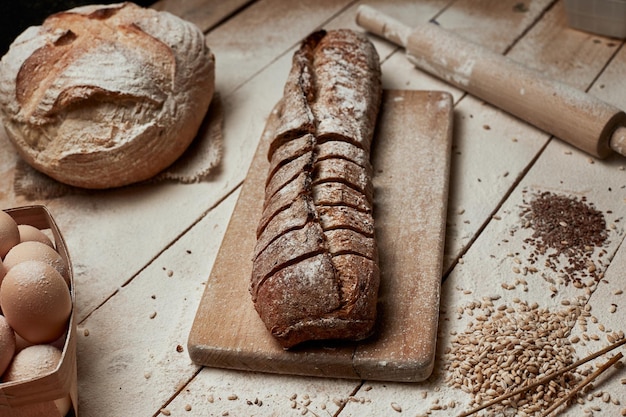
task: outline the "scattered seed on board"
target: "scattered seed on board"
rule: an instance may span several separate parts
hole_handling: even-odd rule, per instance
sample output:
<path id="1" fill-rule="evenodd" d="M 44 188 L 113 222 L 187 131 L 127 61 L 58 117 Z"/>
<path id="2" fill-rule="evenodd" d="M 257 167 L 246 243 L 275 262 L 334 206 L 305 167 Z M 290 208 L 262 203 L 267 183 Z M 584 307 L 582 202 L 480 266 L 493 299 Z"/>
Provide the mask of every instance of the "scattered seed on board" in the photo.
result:
<path id="1" fill-rule="evenodd" d="M 445 354 L 444 368 L 448 373 L 445 380 L 448 385 L 474 395 L 471 405 L 478 405 L 502 395 L 510 387 L 568 365 L 573 362 L 571 342 L 568 338 L 570 326 L 575 323 L 580 310 L 579 306 L 567 306 L 567 310 L 554 313 L 537 305 L 517 300 L 516 307 L 503 310 L 489 307 L 490 315 L 485 315 L 487 320 L 471 322 L 466 330 L 453 337 L 451 347 Z M 502 407 L 512 407 L 529 415 L 534 415 L 533 406 L 546 408 L 565 390 L 574 386 L 581 377 L 572 373 L 568 373 L 557 378 L 556 385 L 550 385 L 544 390 L 528 391 L 526 396 L 512 399 L 505 405 L 494 406 L 493 412 L 503 411 Z M 465 308 L 470 310 L 474 304 L 470 303 Z"/>
<path id="2" fill-rule="evenodd" d="M 391 407 L 394 411 L 398 412 L 402 412 L 402 409 L 400 405 L 394 402 L 391 403 Z"/>

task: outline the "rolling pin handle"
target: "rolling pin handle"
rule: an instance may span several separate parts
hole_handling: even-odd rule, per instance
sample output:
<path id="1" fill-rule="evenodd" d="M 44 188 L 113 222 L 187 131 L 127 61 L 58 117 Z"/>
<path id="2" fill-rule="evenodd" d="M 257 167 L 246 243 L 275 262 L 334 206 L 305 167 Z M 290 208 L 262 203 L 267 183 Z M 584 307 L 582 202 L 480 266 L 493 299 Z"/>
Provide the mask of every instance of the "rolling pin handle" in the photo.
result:
<path id="1" fill-rule="evenodd" d="M 362 4 L 356 11 L 356 23 L 370 32 L 407 49 L 407 56 L 419 69 L 434 75 L 467 92 L 553 135 L 562 139 L 596 157 L 603 158 L 609 155 L 611 150 L 626 157 L 626 115 L 620 110 L 608 104 L 592 98 L 585 93 L 548 78 L 544 77 L 512 60 L 442 29 L 438 25 L 428 24 L 411 28 L 375 9 Z M 580 112 L 590 105 L 597 109 L 595 114 Z M 618 126 L 609 138 L 607 134 L 616 125 Z M 563 120 L 556 126 L 553 120 Z M 578 128 L 578 124 L 586 126 L 584 130 Z"/>
<path id="2" fill-rule="evenodd" d="M 372 33 L 388 40 L 399 46 L 406 47 L 408 39 L 411 33 L 412 29 L 396 20 L 371 7 L 362 4 L 357 10 L 356 17 L 357 24 Z"/>
<path id="3" fill-rule="evenodd" d="M 611 149 L 625 157 L 626 155 L 626 126 L 619 126 L 613 133 L 610 139 L 609 145 Z"/>

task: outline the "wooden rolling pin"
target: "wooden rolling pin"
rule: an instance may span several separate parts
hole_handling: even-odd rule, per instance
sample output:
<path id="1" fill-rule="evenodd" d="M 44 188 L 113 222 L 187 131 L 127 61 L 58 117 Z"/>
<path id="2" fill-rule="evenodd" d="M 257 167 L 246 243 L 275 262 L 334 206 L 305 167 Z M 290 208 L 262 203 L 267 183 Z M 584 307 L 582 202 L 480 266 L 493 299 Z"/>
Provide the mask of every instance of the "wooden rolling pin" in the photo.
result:
<path id="1" fill-rule="evenodd" d="M 368 6 L 359 6 L 355 20 L 361 27 L 406 49 L 408 59 L 417 67 L 561 139 L 598 158 L 605 158 L 614 151 L 626 157 L 626 115 L 623 111 L 584 92 L 557 81 L 549 79 L 538 72 L 527 68 L 508 58 L 462 38 L 431 23 L 421 25 L 415 28 L 410 28 Z"/>

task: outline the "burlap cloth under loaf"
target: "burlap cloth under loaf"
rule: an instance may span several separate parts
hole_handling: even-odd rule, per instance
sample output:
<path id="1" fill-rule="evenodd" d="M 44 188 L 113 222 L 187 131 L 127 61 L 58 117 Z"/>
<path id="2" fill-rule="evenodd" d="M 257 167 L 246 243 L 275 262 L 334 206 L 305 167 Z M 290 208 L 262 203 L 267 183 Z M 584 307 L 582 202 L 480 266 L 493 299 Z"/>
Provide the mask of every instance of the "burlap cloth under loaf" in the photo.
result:
<path id="1" fill-rule="evenodd" d="M 213 98 L 209 109 L 196 137 L 184 154 L 169 167 L 154 177 L 138 184 L 146 184 L 170 181 L 188 184 L 207 180 L 220 162 L 222 157 L 222 133 L 223 111 L 220 95 L 216 93 Z M 34 169 L 20 158 L 17 163 L 15 171 L 14 184 L 15 194 L 29 200 L 33 200 L 57 198 L 70 194 L 78 194 L 92 192 L 97 192 L 97 190 L 86 190 L 61 183 Z"/>

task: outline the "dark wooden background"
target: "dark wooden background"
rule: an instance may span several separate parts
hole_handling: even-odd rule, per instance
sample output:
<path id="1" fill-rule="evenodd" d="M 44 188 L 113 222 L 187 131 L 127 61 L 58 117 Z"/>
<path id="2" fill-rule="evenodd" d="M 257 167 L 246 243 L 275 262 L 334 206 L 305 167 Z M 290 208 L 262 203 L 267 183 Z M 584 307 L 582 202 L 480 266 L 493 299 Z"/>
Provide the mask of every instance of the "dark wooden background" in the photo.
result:
<path id="1" fill-rule="evenodd" d="M 27 28 L 34 25 L 40 25 L 48 15 L 75 7 L 88 4 L 109 4 L 119 2 L 115 0 L 103 0 L 99 1 L 79 0 L 28 0 L 24 1 L 4 0 L 1 2 L 2 11 L 0 14 L 0 55 L 4 55 L 15 38 Z M 152 0 L 136 0 L 135 3 L 144 6 L 148 6 L 155 2 Z"/>

